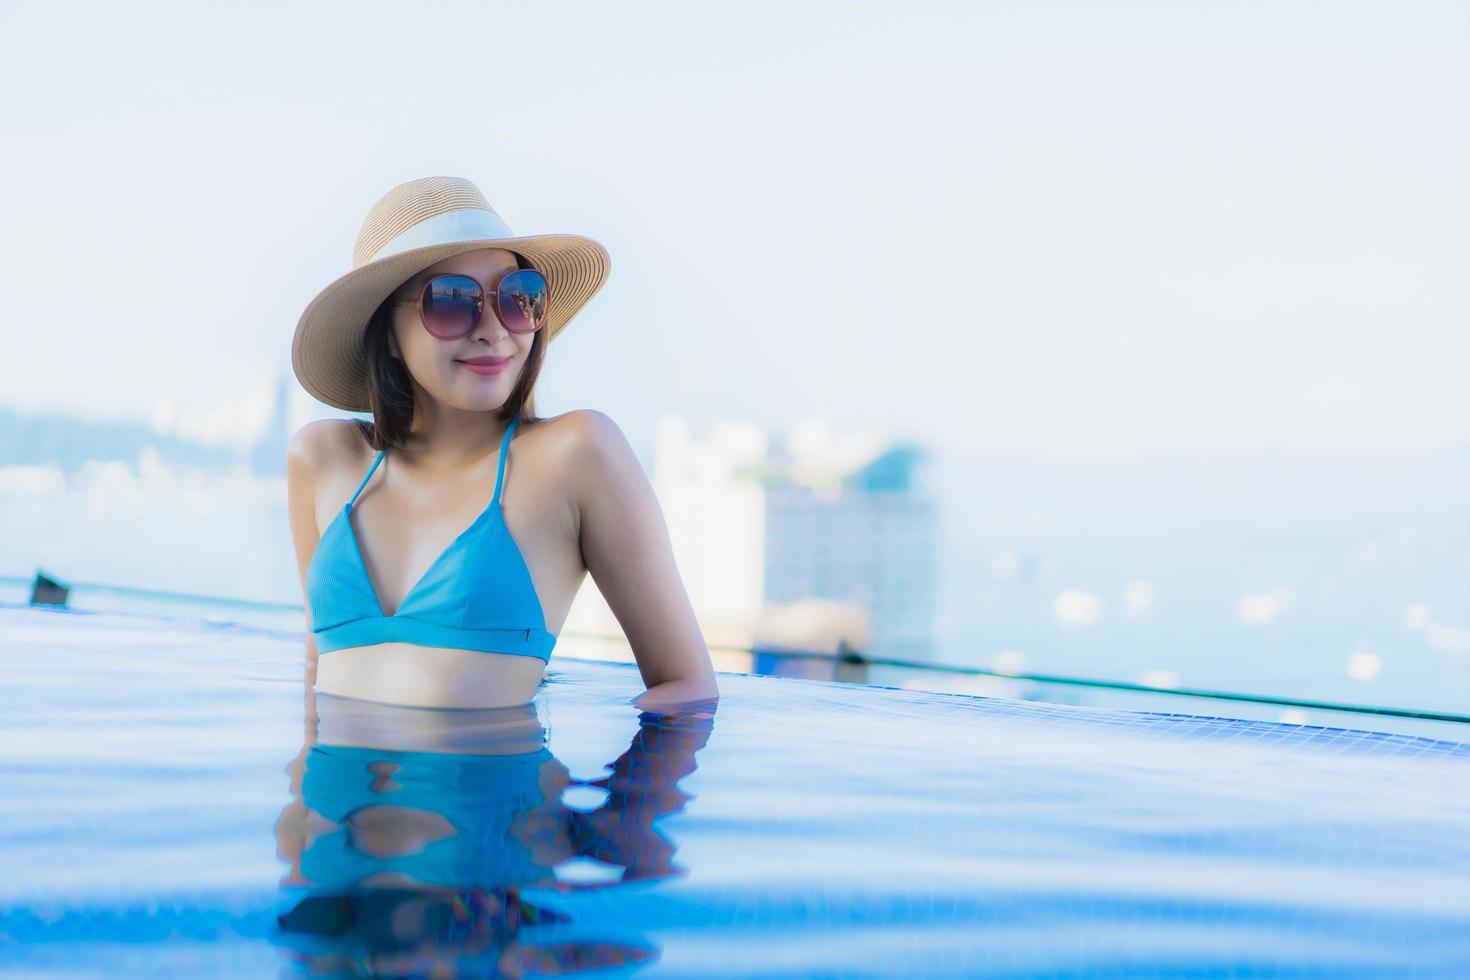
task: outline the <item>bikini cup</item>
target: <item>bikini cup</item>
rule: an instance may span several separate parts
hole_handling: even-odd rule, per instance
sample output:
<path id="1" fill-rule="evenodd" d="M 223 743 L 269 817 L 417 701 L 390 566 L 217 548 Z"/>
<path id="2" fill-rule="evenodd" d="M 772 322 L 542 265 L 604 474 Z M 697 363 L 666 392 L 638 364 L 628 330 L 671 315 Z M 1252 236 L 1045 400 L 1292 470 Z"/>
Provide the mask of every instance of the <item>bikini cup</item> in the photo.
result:
<path id="1" fill-rule="evenodd" d="M 354 505 L 387 453 L 382 449 L 350 498 L 323 531 L 305 573 L 306 595 L 318 654 L 389 641 L 549 659 L 558 637 L 546 629 L 544 611 L 522 552 L 506 524 L 501 501 L 508 448 L 519 419 L 512 419 L 502 438 L 494 490 L 489 504 L 439 553 L 390 615 L 385 615 L 364 560 L 363 549 L 351 519 Z"/>

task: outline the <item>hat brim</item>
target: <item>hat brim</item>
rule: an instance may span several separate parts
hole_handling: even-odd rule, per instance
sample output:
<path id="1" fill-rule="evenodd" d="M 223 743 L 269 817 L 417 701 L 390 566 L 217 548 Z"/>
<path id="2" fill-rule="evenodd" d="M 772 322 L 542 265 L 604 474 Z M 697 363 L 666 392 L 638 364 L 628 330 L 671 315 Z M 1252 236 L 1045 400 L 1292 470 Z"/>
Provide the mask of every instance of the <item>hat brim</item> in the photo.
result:
<path id="1" fill-rule="evenodd" d="M 402 283 L 424 269 L 454 255 L 485 248 L 506 248 L 523 254 L 548 280 L 551 296 L 547 314 L 546 343 L 553 341 L 607 280 L 611 268 L 608 251 L 595 240 L 581 235 L 555 234 L 453 242 L 421 247 L 372 261 L 337 278 L 313 298 L 304 311 L 293 334 L 291 357 L 293 370 L 304 389 L 319 401 L 353 413 L 370 411 L 363 336 L 370 316 Z"/>

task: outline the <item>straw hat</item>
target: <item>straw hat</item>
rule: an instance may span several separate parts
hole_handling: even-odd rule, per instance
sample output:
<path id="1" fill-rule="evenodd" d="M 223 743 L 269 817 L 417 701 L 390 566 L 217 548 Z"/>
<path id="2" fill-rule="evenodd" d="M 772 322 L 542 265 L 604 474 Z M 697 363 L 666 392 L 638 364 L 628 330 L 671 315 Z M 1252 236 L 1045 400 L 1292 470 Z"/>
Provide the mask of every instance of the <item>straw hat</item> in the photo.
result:
<path id="1" fill-rule="evenodd" d="M 295 329 L 291 353 L 293 370 L 303 387 L 314 397 L 336 408 L 357 412 L 370 411 L 363 337 L 371 313 L 407 279 L 436 263 L 460 253 L 490 247 L 506 248 L 522 254 L 548 279 L 550 296 L 546 343 L 550 343 L 607 280 L 611 260 L 604 246 L 589 237 L 570 234 L 516 235 L 472 182 L 463 178 L 436 176 L 406 182 L 388 191 L 369 211 L 355 243 L 352 270 L 326 286 L 307 306 Z"/>

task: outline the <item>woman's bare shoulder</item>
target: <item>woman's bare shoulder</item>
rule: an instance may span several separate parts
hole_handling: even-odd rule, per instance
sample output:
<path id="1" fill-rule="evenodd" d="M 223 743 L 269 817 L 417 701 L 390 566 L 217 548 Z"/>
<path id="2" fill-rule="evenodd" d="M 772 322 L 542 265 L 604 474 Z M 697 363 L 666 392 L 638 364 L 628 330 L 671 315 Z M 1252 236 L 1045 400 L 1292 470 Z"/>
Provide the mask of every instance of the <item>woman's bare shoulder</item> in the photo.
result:
<path id="1" fill-rule="evenodd" d="M 331 474 L 341 468 L 353 465 L 366 453 L 371 453 L 371 448 L 363 434 L 361 425 L 354 419 L 327 418 L 310 421 L 296 430 L 288 441 L 287 450 L 288 466 L 307 471 L 318 476 Z"/>
<path id="2" fill-rule="evenodd" d="M 559 433 L 562 438 L 584 438 L 590 435 L 594 436 L 600 431 L 617 428 L 616 423 L 605 413 L 596 409 L 582 408 L 570 410 L 555 416 L 537 419 L 532 426 L 536 430 Z"/>
<path id="3" fill-rule="evenodd" d="M 537 454 L 556 461 L 572 469 L 586 466 L 589 455 L 612 453 L 616 456 L 627 444 L 626 438 L 614 420 L 605 413 L 595 409 L 574 409 L 556 416 L 536 420 L 529 428 L 538 444 Z"/>

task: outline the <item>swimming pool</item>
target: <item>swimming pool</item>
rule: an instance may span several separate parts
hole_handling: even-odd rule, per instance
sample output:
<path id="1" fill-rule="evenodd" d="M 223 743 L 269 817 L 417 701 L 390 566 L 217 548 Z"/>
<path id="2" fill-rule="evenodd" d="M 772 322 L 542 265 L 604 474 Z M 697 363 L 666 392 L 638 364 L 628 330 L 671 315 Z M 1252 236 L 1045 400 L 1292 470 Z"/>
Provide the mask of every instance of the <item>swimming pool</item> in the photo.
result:
<path id="1" fill-rule="evenodd" d="M 717 708 L 663 717 L 626 703 L 643 689 L 633 666 L 552 657 L 550 680 L 529 710 L 423 712 L 320 697 L 308 726 L 297 639 L 284 632 L 204 622 L 8 605 L 0 608 L 3 657 L 0 976 L 428 975 L 435 960 L 468 975 L 722 976 L 1168 976 L 1461 977 L 1470 975 L 1470 743 L 1404 735 L 1181 714 L 1123 711 L 725 673 Z"/>

